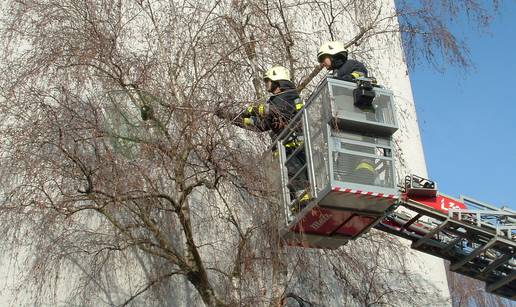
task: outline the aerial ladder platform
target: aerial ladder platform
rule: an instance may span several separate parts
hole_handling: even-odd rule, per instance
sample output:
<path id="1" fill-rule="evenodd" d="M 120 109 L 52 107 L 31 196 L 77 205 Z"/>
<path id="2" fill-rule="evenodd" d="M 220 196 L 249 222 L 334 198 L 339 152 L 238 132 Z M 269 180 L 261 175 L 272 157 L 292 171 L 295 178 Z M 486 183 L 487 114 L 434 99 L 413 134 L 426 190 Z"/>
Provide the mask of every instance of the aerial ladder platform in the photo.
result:
<path id="1" fill-rule="evenodd" d="M 450 270 L 485 282 L 486 291 L 516 301 L 516 211 L 506 208 L 498 208 L 468 197 L 454 198 L 440 193 L 435 182 L 415 175 L 405 176 L 403 182 L 398 181 L 399 172 L 395 167 L 396 147 L 393 142 L 393 135 L 398 129 L 395 113 L 394 96 L 390 90 L 373 85 L 369 79 L 361 79 L 356 84 L 327 77 L 322 81 L 306 102 L 304 107 L 290 123 L 274 143 L 269 154 L 272 180 L 279 193 L 284 215 L 281 237 L 286 245 L 310 248 L 335 249 L 359 237 L 373 228 L 412 241 L 411 248 L 450 261 Z"/>

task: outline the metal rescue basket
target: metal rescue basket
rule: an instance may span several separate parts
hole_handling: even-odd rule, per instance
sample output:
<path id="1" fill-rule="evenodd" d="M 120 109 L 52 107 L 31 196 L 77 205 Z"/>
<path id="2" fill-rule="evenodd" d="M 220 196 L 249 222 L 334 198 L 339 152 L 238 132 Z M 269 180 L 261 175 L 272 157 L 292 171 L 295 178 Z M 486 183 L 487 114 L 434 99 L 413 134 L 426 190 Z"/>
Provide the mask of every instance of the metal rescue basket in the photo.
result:
<path id="1" fill-rule="evenodd" d="M 374 87 L 375 97 L 370 106 L 355 107 L 353 92 L 357 84 L 330 78 L 325 78 L 307 101 L 303 110 L 296 116 L 282 133 L 273 146 L 277 153 L 276 157 L 278 182 L 285 219 L 285 227 L 282 236 L 288 245 L 334 249 L 359 236 L 375 225 L 393 205 L 398 197 L 397 184 L 393 157 L 394 147 L 392 143 L 392 136 L 398 128 L 395 116 L 392 92 L 382 88 Z M 304 145 L 294 150 L 290 147 L 293 139 L 298 139 L 301 132 Z M 307 162 L 301 166 L 292 163 L 299 160 Z"/>

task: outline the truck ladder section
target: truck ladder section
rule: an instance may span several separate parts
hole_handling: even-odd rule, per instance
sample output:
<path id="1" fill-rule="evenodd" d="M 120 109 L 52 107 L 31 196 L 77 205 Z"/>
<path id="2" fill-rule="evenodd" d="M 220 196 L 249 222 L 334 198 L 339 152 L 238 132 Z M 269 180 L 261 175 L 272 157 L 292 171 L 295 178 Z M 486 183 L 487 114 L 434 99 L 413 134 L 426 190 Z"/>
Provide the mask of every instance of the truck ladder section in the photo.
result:
<path id="1" fill-rule="evenodd" d="M 411 247 L 416 250 L 433 255 L 451 262 L 449 270 L 486 282 L 486 291 L 516 301 L 516 264 L 515 260 L 516 240 L 516 212 L 506 208 L 500 209 L 467 197 L 457 200 L 439 193 L 434 197 L 426 195 L 407 195 L 406 190 L 398 201 L 399 209 L 386 216 L 383 221 L 376 225 L 376 228 L 412 241 Z"/>

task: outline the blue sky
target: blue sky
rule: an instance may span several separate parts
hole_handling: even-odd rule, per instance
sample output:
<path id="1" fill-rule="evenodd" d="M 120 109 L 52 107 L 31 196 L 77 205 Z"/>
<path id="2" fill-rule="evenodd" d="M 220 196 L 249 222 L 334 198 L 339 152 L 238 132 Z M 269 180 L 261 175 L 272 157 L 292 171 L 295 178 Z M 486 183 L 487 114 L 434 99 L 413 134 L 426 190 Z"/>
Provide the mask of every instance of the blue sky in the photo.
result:
<path id="1" fill-rule="evenodd" d="M 428 65 L 418 65 L 411 74 L 411 81 L 420 124 L 428 171 L 431 178 L 437 182 L 440 191 L 451 196 L 466 195 L 497 206 L 507 205 L 516 210 L 516 40 L 516 1 L 506 1 L 502 6 L 501 12 L 493 22 L 488 33 L 479 33 L 466 27 L 459 28 L 458 36 L 468 42 L 471 57 L 474 67 L 466 71 L 452 67 L 441 73 L 437 72 Z"/>

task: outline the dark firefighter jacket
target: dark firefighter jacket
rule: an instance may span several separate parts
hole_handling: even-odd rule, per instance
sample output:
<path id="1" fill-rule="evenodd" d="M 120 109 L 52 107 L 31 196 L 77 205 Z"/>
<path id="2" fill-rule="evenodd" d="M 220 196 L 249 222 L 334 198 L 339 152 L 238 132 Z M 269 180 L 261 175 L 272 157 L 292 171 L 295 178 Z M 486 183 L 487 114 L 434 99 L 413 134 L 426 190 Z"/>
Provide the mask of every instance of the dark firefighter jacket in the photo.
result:
<path id="1" fill-rule="evenodd" d="M 271 96 L 265 104 L 261 104 L 254 107 L 255 111 L 251 112 L 247 112 L 243 114 L 244 126 L 250 127 L 249 126 L 260 131 L 269 131 L 272 139 L 276 139 L 284 128 L 288 125 L 290 121 L 302 107 L 302 105 L 297 91 L 293 83 L 288 81 L 278 81 L 282 89 L 281 93 Z M 246 122 L 246 118 L 251 120 Z"/>
<path id="2" fill-rule="evenodd" d="M 333 77 L 342 80 L 346 81 L 355 82 L 355 78 L 350 74 L 356 71 L 362 73 L 366 78 L 368 73 L 366 68 L 364 64 L 358 61 L 351 59 L 347 60 L 343 58 L 334 58 L 332 63 L 333 69 Z"/>
<path id="3" fill-rule="evenodd" d="M 283 92 L 273 96 L 269 97 L 266 103 L 268 106 L 268 112 L 262 116 L 256 116 L 256 122 L 255 127 L 262 131 L 270 131 L 272 139 L 275 139 L 288 124 L 292 118 L 296 115 L 300 103 L 299 96 L 296 89 L 290 81 L 287 86 L 283 87 Z M 298 106 L 296 110 L 296 105 Z"/>

